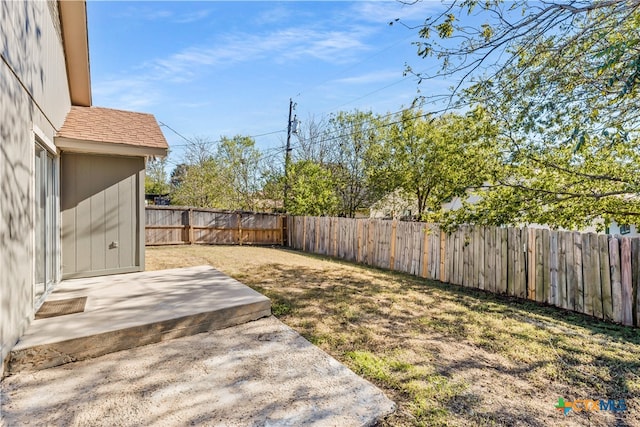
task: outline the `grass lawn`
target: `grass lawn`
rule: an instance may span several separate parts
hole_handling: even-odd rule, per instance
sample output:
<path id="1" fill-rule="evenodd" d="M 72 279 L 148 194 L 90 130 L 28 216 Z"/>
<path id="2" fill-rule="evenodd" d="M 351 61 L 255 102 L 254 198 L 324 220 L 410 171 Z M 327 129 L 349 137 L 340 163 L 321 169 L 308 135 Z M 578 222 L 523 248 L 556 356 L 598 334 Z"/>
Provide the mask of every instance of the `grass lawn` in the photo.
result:
<path id="1" fill-rule="evenodd" d="M 289 250 L 251 247 L 185 246 L 146 249 L 147 270 L 209 264 L 271 298 L 273 314 L 331 355 L 378 386 L 398 404 L 398 410 L 382 425 L 522 425 L 535 426 L 558 425 L 607 425 L 640 426 L 640 330 L 599 322 L 582 315 L 411 276 L 361 266 Z M 572 411 L 566 416 L 554 408 L 560 397 L 569 402 L 578 399 L 626 399 L 627 411 L 615 414 L 611 411 Z"/>

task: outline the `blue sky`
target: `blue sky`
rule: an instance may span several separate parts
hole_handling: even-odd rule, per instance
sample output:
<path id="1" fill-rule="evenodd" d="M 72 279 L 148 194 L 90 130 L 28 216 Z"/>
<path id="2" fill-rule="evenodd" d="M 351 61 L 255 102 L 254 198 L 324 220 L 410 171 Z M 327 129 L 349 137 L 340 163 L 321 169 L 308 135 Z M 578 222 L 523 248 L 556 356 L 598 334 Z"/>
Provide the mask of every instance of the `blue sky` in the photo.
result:
<path id="1" fill-rule="evenodd" d="M 281 146 L 285 141 L 289 98 L 294 98 L 298 118 L 304 121 L 311 115 L 317 118 L 343 110 L 369 110 L 381 114 L 398 111 L 410 105 L 417 94 L 418 86 L 415 78 L 402 76 L 407 62 L 417 70 L 435 70 L 438 65 L 434 60 L 418 59 L 414 42 L 418 32 L 399 25 L 389 26 L 390 21 L 400 17 L 407 25 L 418 25 L 429 15 L 442 9 L 441 3 L 426 1 L 411 6 L 396 1 L 356 2 L 244 2 L 167 2 L 89 1 L 88 17 L 93 100 L 94 105 L 149 113 L 187 138 L 204 137 L 216 140 L 221 136 L 256 135 L 278 131 L 282 132 L 255 138 L 258 147 L 263 150 Z M 164 126 L 163 131 L 172 148 L 169 167 L 182 160 L 184 140 Z M 451 82 L 431 80 L 420 85 L 423 94 L 443 93 Z"/>

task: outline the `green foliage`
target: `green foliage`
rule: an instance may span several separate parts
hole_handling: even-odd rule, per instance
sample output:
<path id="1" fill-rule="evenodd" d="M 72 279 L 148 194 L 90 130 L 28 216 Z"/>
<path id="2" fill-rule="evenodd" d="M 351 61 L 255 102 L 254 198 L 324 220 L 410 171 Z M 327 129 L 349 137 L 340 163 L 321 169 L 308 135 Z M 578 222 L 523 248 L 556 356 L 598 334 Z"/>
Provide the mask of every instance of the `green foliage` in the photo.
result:
<path id="1" fill-rule="evenodd" d="M 255 141 L 249 137 L 238 135 L 232 138 L 223 137 L 218 147 L 217 154 L 217 158 L 231 188 L 221 208 L 236 209 L 255 211 L 257 204 L 257 195 L 261 186 L 261 156 L 259 151 L 255 146 Z"/>
<path id="2" fill-rule="evenodd" d="M 172 174 L 171 182 L 173 188 L 171 199 L 173 204 L 225 209 L 255 210 L 259 191 L 262 185 L 261 164 L 261 157 L 253 139 L 242 136 L 236 136 L 232 138 L 223 137 L 215 152 L 211 153 L 212 143 L 206 139 L 196 138 L 189 146 L 187 150 L 187 164 L 178 165 Z"/>
<path id="3" fill-rule="evenodd" d="M 224 169 L 220 163 L 214 158 L 209 158 L 198 164 L 189 165 L 184 168 L 179 183 L 174 189 L 171 195 L 171 203 L 175 205 L 192 206 L 210 208 L 219 208 L 227 204 L 227 195 L 232 189 L 224 173 Z"/>
<path id="4" fill-rule="evenodd" d="M 300 214 L 355 216 L 356 212 L 367 209 L 381 196 L 377 183 L 371 180 L 373 164 L 370 157 L 371 151 L 380 141 L 382 124 L 379 117 L 370 112 L 356 111 L 350 112 L 340 112 L 330 116 L 327 120 L 317 121 L 310 117 L 309 123 L 302 131 L 299 146 L 294 153 L 294 164 L 290 168 L 290 193 L 288 209 L 290 213 L 296 212 Z"/>
<path id="5" fill-rule="evenodd" d="M 168 193 L 170 188 L 168 181 L 167 183 L 166 164 L 166 157 L 162 158 L 151 158 L 147 160 L 145 178 L 145 194 L 154 194 L 159 195 Z"/>
<path id="6" fill-rule="evenodd" d="M 335 183 L 330 170 L 310 161 L 300 161 L 290 165 L 289 178 L 291 187 L 289 195 L 288 208 L 289 213 L 293 215 L 308 215 L 312 216 L 327 215 L 332 215 L 336 214 L 339 202 L 334 190 L 335 188 Z"/>
<path id="7" fill-rule="evenodd" d="M 330 118 L 328 124 L 328 130 L 334 143 L 329 165 L 334 179 L 336 192 L 339 202 L 339 214 L 349 217 L 354 217 L 357 210 L 366 209 L 381 195 L 375 192 L 377 186 L 370 181 L 370 168 L 373 166 L 369 159 L 370 148 L 380 142 L 380 119 L 370 112 L 353 111 L 355 112 L 339 112 Z"/>
<path id="8" fill-rule="evenodd" d="M 496 141 L 502 152 L 501 167 L 495 169 L 490 184 L 480 191 L 481 202 L 449 215 L 448 221 L 497 224 L 534 222 L 569 228 L 589 225 L 596 221 L 616 220 L 619 224 L 637 222 L 640 206 L 637 195 L 640 191 L 639 111 L 640 91 L 640 2 L 623 0 L 532 3 L 523 0 L 511 3 L 470 1 L 448 4 L 446 13 L 426 19 L 424 29 L 419 32 L 419 56 L 436 55 L 444 61 L 439 75 L 458 76 L 459 82 L 453 95 L 454 105 L 482 105 L 500 128 Z M 488 20 L 474 29 L 462 24 L 471 12 Z M 454 37 L 461 37 L 458 44 L 451 43 Z"/>
<path id="9" fill-rule="evenodd" d="M 495 166 L 496 151 L 493 142 L 497 129 L 480 108 L 466 115 L 450 114 L 434 117 L 415 110 L 405 110 L 399 116 L 390 118 L 394 121 L 386 128 L 385 137 L 381 143 L 374 146 L 370 157 L 374 164 L 370 169 L 372 181 L 377 183 L 388 192 L 400 190 L 413 196 L 417 202 L 417 215 L 421 218 L 438 219 L 442 204 L 450 201 L 453 197 L 465 195 L 468 189 L 482 186 Z"/>

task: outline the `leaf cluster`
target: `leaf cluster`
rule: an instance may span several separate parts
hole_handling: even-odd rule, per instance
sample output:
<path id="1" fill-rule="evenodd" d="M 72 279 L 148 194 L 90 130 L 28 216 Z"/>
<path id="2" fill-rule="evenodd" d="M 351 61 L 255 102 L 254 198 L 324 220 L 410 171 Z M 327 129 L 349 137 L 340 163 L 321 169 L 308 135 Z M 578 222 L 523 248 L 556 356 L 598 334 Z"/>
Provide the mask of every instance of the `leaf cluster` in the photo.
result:
<path id="1" fill-rule="evenodd" d="M 435 55 L 443 60 L 439 75 L 455 76 L 458 82 L 450 96 L 452 106 L 481 105 L 499 129 L 495 141 L 501 153 L 499 167 L 495 168 L 490 181 L 476 192 L 483 200 L 446 215 L 445 220 L 451 223 L 467 222 L 497 224 L 542 223 L 557 227 L 572 228 L 597 224 L 601 227 L 612 219 L 620 223 L 634 223 L 640 214 L 638 173 L 640 168 L 639 138 L 640 64 L 640 0 L 513 2 L 471 0 L 448 3 L 444 13 L 427 19 L 419 32 L 418 53 L 421 57 Z M 467 25 L 470 15 L 485 22 L 478 25 Z"/>

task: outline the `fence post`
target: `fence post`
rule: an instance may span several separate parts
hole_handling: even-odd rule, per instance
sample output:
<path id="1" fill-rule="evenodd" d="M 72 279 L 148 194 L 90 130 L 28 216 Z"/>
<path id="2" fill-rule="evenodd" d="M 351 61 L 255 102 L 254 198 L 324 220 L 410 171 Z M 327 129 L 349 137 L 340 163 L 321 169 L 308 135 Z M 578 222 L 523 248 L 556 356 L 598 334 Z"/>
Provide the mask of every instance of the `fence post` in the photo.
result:
<path id="1" fill-rule="evenodd" d="M 302 251 L 304 252 L 306 248 L 306 221 L 307 217 L 305 216 L 303 216 L 303 224 L 302 229 L 303 227 L 302 234 Z"/>
<path id="2" fill-rule="evenodd" d="M 338 248 L 337 241 L 338 231 L 340 219 L 338 218 L 334 218 L 333 239 L 333 256 L 337 258 L 338 252 Z"/>
<path id="3" fill-rule="evenodd" d="M 620 267 L 621 271 L 621 285 L 622 307 L 622 324 L 629 326 L 633 325 L 633 307 L 632 276 L 631 253 L 631 241 L 629 237 L 623 237 L 621 240 Z"/>
<path id="4" fill-rule="evenodd" d="M 372 219 L 368 219 L 369 223 L 369 232 L 367 236 L 367 264 L 371 265 L 375 265 L 373 258 L 374 251 L 373 248 L 373 239 L 374 227 L 378 227 L 378 222 Z"/>
<path id="5" fill-rule="evenodd" d="M 620 253 L 618 239 L 614 237 L 609 240 L 610 269 L 612 292 L 613 320 L 620 323 L 623 321 L 622 312 L 622 305 L 623 303 L 622 298 L 620 260 Z"/>
<path id="6" fill-rule="evenodd" d="M 395 257 L 396 235 L 396 233 L 397 221 L 393 219 L 392 228 L 391 238 L 390 245 L 390 269 L 394 271 Z"/>
<path id="7" fill-rule="evenodd" d="M 195 244 L 194 243 L 194 239 L 193 218 L 193 209 L 189 207 L 188 214 L 188 243 L 191 245 Z"/>
<path id="8" fill-rule="evenodd" d="M 422 228 L 424 233 L 423 239 L 422 254 L 422 267 L 421 276 L 426 279 L 427 276 L 429 259 L 428 255 L 429 249 L 429 237 L 430 233 L 429 226 L 425 224 Z"/>
<path id="9" fill-rule="evenodd" d="M 356 258 L 356 262 L 361 264 L 362 260 L 361 254 L 362 246 L 362 232 L 361 221 L 357 220 L 356 224 L 357 234 L 357 239 Z"/>
<path id="10" fill-rule="evenodd" d="M 633 310 L 631 311 L 635 313 L 634 326 L 640 326 L 640 256 L 640 239 L 634 238 L 631 242 L 631 250 L 632 280 L 634 301 L 632 301 L 633 305 Z"/>
<path id="11" fill-rule="evenodd" d="M 313 253 L 318 253 L 319 251 L 319 247 L 320 221 L 320 217 L 314 217 L 315 228 L 314 229 L 314 239 L 315 247 Z"/>
<path id="12" fill-rule="evenodd" d="M 447 278 L 445 266 L 446 259 L 446 255 L 445 234 L 442 229 L 438 225 L 438 229 L 440 241 L 440 282 L 447 282 Z"/>

